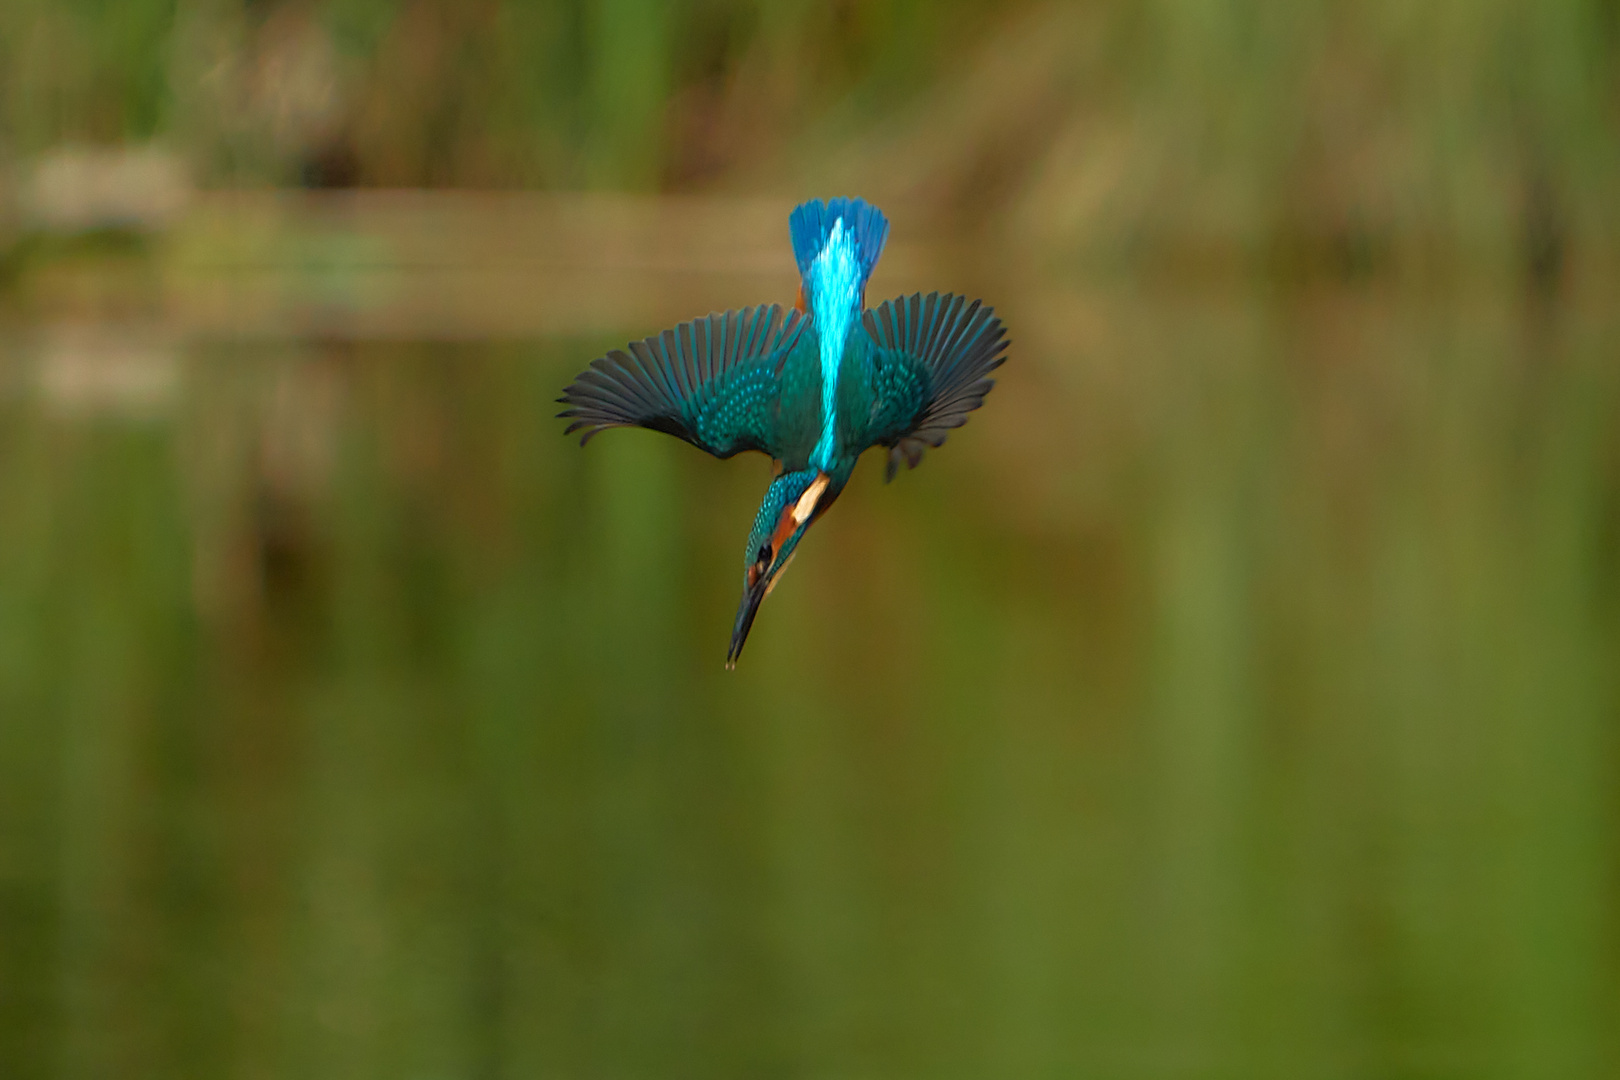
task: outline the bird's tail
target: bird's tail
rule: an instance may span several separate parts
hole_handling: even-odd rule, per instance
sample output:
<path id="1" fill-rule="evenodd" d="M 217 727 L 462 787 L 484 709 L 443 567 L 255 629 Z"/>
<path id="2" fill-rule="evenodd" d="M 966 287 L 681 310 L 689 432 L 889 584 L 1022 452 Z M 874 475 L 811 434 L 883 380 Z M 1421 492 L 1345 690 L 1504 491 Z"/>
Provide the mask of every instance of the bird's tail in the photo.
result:
<path id="1" fill-rule="evenodd" d="M 806 202 L 795 208 L 790 217 L 790 229 L 795 256 L 801 276 L 808 275 L 811 264 L 826 245 L 836 221 L 843 218 L 845 234 L 852 234 L 855 240 L 861 271 L 860 286 L 862 291 L 880 256 L 887 236 L 888 222 L 882 211 L 858 198 L 840 198 L 823 201 L 818 199 Z"/>

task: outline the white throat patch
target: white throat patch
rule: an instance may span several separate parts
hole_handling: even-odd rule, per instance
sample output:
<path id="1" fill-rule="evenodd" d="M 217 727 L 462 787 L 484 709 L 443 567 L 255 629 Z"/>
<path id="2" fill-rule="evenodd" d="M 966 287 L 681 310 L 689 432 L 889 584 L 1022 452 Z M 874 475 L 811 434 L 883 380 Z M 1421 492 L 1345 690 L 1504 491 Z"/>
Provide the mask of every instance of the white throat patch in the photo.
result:
<path id="1" fill-rule="evenodd" d="M 830 478 L 824 473 L 820 473 L 801 496 L 793 508 L 792 515 L 795 526 L 802 526 L 812 514 L 821 496 L 828 486 Z"/>

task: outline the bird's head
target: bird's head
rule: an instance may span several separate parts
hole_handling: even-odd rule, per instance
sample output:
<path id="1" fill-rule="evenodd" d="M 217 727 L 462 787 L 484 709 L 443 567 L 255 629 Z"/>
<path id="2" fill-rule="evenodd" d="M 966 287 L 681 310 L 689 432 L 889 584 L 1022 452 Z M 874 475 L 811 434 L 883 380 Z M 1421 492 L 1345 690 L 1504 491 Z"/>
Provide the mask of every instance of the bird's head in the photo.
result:
<path id="1" fill-rule="evenodd" d="M 735 666 L 762 601 L 770 592 L 790 561 L 799 542 L 809 527 L 834 499 L 837 492 L 831 488 L 832 478 L 814 468 L 778 476 L 767 491 L 751 531 L 745 556 L 745 587 L 737 615 L 727 661 L 727 668 Z"/>

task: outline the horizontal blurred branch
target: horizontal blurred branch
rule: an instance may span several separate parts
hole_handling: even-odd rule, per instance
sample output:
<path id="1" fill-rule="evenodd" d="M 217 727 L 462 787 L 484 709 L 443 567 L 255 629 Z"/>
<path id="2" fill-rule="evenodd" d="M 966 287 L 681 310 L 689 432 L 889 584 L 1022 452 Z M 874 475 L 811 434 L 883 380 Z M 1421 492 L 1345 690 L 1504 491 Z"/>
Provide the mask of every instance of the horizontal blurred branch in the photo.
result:
<path id="1" fill-rule="evenodd" d="M 206 192 L 194 196 L 189 212 L 145 246 L 142 271 L 132 273 L 126 259 L 56 257 L 30 270 L 14 291 L 12 306 L 33 321 L 156 320 L 192 337 L 485 338 L 614 333 L 641 326 L 646 332 L 708 310 L 772 301 L 792 303 L 798 283 L 786 236 L 787 200 L 623 195 L 370 190 L 347 192 Z M 904 240 L 889 251 L 880 284 L 907 278 L 921 258 Z"/>

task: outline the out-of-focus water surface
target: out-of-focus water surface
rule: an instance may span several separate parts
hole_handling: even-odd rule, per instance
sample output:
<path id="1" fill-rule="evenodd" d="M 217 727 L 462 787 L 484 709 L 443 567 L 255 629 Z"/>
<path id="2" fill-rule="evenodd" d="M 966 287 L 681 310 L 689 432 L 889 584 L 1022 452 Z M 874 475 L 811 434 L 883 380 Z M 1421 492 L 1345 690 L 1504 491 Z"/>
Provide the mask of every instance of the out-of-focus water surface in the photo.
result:
<path id="1" fill-rule="evenodd" d="M 352 314 L 366 253 L 305 260 L 312 304 L 202 300 L 164 320 L 41 320 L 9 326 L 0 433 L 0 1065 L 5 1076 L 610 1077 L 701 1076 L 1602 1077 L 1620 1070 L 1620 900 L 1615 728 L 1620 559 L 1620 315 L 1600 295 L 1538 296 L 1509 285 L 1085 286 L 898 245 L 872 296 L 929 286 L 983 294 L 1008 320 L 1014 345 L 1002 382 L 968 426 L 889 487 L 869 460 L 765 607 L 739 670 L 722 670 L 747 528 L 770 467 L 755 455 L 721 463 L 653 432 L 609 432 L 582 452 L 551 417 L 560 388 L 593 355 L 687 313 L 792 294 L 783 229 L 781 265 L 624 266 L 623 325 L 569 303 L 544 320 L 496 325 L 424 313 L 432 287 L 375 326 Z"/>

